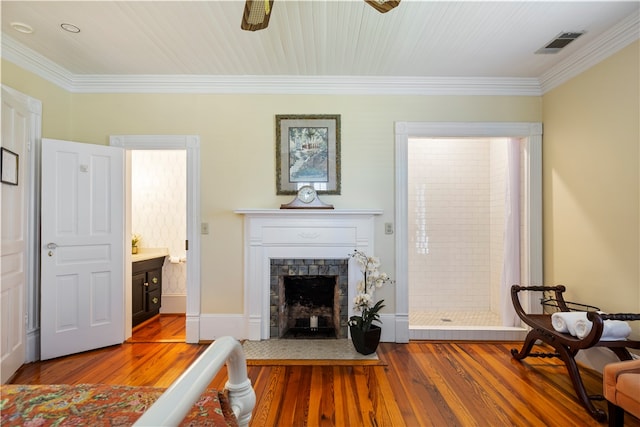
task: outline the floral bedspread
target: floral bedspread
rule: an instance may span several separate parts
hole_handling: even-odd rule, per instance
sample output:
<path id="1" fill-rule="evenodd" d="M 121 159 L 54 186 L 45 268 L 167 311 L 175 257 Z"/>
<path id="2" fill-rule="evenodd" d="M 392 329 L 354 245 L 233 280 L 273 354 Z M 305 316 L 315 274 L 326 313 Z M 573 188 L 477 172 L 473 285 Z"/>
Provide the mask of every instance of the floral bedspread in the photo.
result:
<path id="1" fill-rule="evenodd" d="M 0 390 L 0 423 L 3 427 L 16 426 L 33 427 L 42 426 L 130 426 L 156 401 L 163 392 L 163 388 L 149 387 L 117 386 L 98 384 L 81 384 L 79 385 L 1 385 Z M 206 391 L 195 404 L 181 425 L 186 426 L 238 426 L 225 394 L 212 389 Z"/>

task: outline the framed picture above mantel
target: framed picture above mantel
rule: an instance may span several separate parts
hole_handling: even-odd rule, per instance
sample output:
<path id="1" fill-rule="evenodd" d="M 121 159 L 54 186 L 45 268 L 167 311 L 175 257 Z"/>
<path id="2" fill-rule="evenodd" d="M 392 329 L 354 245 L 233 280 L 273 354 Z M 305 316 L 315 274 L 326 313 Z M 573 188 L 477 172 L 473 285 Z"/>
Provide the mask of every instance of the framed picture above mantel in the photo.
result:
<path id="1" fill-rule="evenodd" d="M 294 195 L 302 186 L 311 186 L 320 194 L 340 194 L 340 115 L 326 115 L 276 115 L 276 177 L 277 195 Z"/>

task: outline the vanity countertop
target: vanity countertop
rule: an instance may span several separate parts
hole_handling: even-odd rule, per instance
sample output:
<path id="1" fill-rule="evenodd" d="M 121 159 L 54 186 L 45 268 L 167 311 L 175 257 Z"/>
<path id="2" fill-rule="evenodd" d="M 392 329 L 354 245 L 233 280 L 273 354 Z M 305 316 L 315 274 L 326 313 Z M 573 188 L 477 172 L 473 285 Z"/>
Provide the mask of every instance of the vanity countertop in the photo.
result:
<path id="1" fill-rule="evenodd" d="M 168 256 L 169 254 L 168 248 L 139 248 L 137 254 L 132 254 L 131 257 L 132 262 L 144 261 L 155 258 L 164 257 Z"/>

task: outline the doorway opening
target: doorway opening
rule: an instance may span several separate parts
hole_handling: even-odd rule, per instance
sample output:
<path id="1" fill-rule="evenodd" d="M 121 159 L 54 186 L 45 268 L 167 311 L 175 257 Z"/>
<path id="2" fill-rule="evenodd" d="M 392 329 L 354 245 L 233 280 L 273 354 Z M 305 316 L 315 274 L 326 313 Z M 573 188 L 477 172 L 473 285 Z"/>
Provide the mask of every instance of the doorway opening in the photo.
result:
<path id="1" fill-rule="evenodd" d="M 409 327 L 434 326 L 498 327 L 503 325 L 503 319 L 509 313 L 503 313 L 504 305 L 500 303 L 504 253 L 506 206 L 505 202 L 509 180 L 508 156 L 509 138 L 410 138 L 408 162 L 409 286 Z M 519 140 L 515 140 L 517 152 L 517 176 L 513 177 L 517 187 L 516 198 L 522 183 L 520 163 L 521 152 Z"/>
<path id="2" fill-rule="evenodd" d="M 123 147 L 126 151 L 126 177 L 127 181 L 125 211 L 126 215 L 125 236 L 131 236 L 135 233 L 141 234 L 143 245 L 145 237 L 140 230 L 133 230 L 134 222 L 132 216 L 133 209 L 132 180 L 132 159 L 134 151 L 182 151 L 186 156 L 185 184 L 180 184 L 186 203 L 186 238 L 175 244 L 176 248 L 172 254 L 167 247 L 168 255 L 164 264 L 175 271 L 166 274 L 175 274 L 177 278 L 184 274 L 186 284 L 184 294 L 180 296 L 176 290 L 178 285 L 168 282 L 169 290 L 173 290 L 162 304 L 169 315 L 172 311 L 184 311 L 185 341 L 189 343 L 198 343 L 200 338 L 200 193 L 200 147 L 199 135 L 123 135 L 110 137 L 110 145 Z M 126 282 L 125 291 L 126 300 L 125 307 L 125 338 L 131 338 L 132 334 L 132 265 L 132 253 L 126 256 L 125 275 Z M 167 237 L 167 232 L 158 232 L 158 230 L 171 228 L 157 221 L 165 221 L 162 214 L 151 221 L 149 231 L 145 231 L 150 245 L 161 245 L 160 239 Z"/>
<path id="3" fill-rule="evenodd" d="M 526 331 L 514 316 L 502 314 L 504 310 L 512 309 L 509 293 L 505 291 L 506 286 L 502 286 L 493 304 L 500 309 L 501 325 L 454 325 L 453 310 L 437 313 L 437 325 L 415 326 L 410 323 L 410 295 L 413 304 L 414 295 L 410 294 L 410 258 L 419 252 L 427 252 L 430 248 L 435 250 L 435 241 L 428 239 L 428 233 L 411 223 L 427 213 L 426 199 L 417 197 L 410 206 L 409 153 L 409 143 L 411 139 L 429 138 L 442 139 L 446 141 L 465 140 L 469 138 L 518 140 L 520 144 L 521 172 L 522 179 L 520 200 L 521 208 L 519 217 L 521 221 L 519 252 L 520 267 L 514 282 L 524 285 L 542 283 L 542 198 L 541 194 L 542 128 L 541 123 L 496 122 L 478 123 L 452 122 L 396 122 L 396 338 L 396 342 L 406 342 L 410 339 L 511 340 L 521 340 Z M 447 303 L 467 304 L 466 291 L 458 289 L 454 296 L 448 295 Z M 469 233 L 469 225 L 453 225 L 453 231 L 444 234 L 444 239 L 455 240 L 453 233 Z M 538 312 L 540 308 L 533 297 L 522 302 L 529 312 Z M 444 198 L 451 198 L 452 190 L 439 182 L 433 192 L 442 191 Z M 447 248 L 443 245 L 439 250 L 460 256 L 465 252 L 460 248 Z M 492 297 L 488 287 L 480 290 L 490 307 Z M 478 234 L 488 233 L 490 226 L 490 222 L 475 228 Z M 430 224 L 435 235 L 445 227 L 432 220 Z M 477 249 L 481 256 L 491 260 L 490 248 Z M 491 284 L 492 270 L 486 266 L 483 275 L 488 276 Z M 446 263 L 438 262 L 436 266 L 429 267 L 429 274 Z M 416 217 L 409 215 L 411 207 L 419 213 Z M 458 211 L 464 212 L 468 208 L 457 206 Z M 444 165 L 440 161 L 433 169 Z M 515 263 L 503 263 L 511 268 Z M 464 311 L 458 305 L 455 311 Z M 447 287 L 439 286 L 439 292 Z M 416 243 L 416 236 L 420 237 Z"/>
<path id="4" fill-rule="evenodd" d="M 182 314 L 182 316 L 172 316 L 170 324 L 174 326 L 179 319 L 185 320 L 186 305 L 187 253 L 185 246 L 186 236 L 186 167 L 186 150 L 130 150 L 131 168 L 131 227 L 136 244 L 132 261 L 143 260 L 136 263 L 133 273 L 132 289 L 133 341 L 143 331 L 137 327 L 144 320 L 152 318 L 159 323 L 158 316 Z M 152 260 L 158 261 L 152 271 L 154 277 L 147 280 L 149 286 L 144 286 L 145 278 L 145 271 L 139 269 Z M 162 330 L 163 320 L 155 329 Z M 184 322 L 180 336 L 184 336 Z M 147 341 L 149 336 L 145 334 Z"/>
<path id="5" fill-rule="evenodd" d="M 185 320 L 185 314 L 159 314 L 135 327 L 132 332 L 132 337 L 126 342 L 133 343 L 184 343 L 186 339 Z"/>

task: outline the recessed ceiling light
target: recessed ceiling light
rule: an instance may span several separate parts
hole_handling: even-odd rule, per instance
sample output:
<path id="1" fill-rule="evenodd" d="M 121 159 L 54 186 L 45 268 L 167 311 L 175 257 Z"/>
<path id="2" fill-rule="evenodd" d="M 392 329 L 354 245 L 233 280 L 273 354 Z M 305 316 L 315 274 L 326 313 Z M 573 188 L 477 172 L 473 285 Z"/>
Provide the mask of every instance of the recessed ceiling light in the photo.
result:
<path id="1" fill-rule="evenodd" d="M 78 33 L 81 31 L 80 28 L 72 24 L 66 23 L 62 23 L 61 26 L 62 29 L 69 32 L 74 33 Z"/>
<path id="2" fill-rule="evenodd" d="M 33 28 L 29 25 L 24 23 L 18 22 L 13 22 L 10 24 L 13 29 L 19 32 L 26 34 L 30 34 L 34 32 Z"/>

